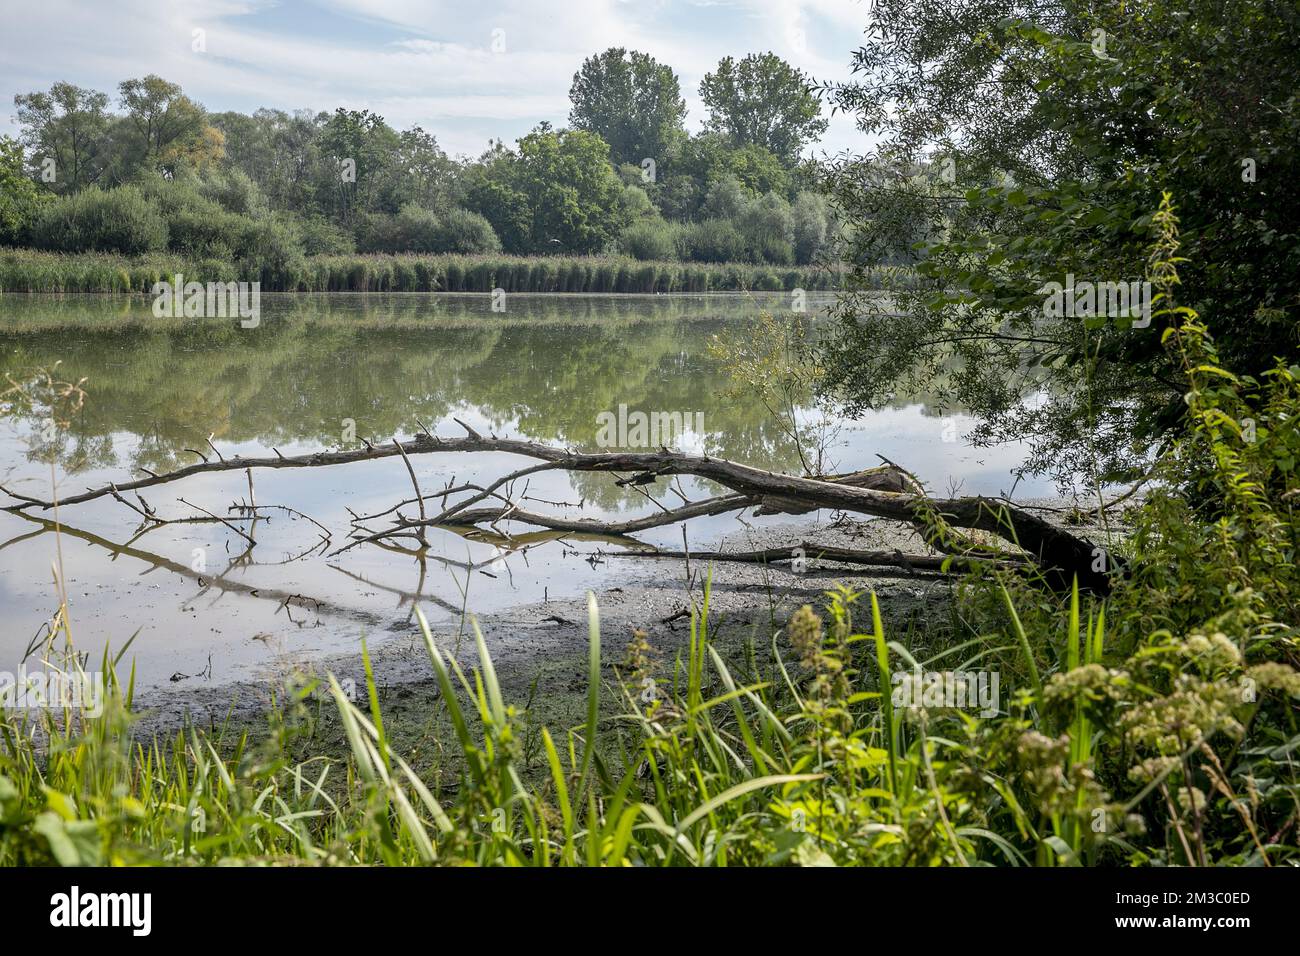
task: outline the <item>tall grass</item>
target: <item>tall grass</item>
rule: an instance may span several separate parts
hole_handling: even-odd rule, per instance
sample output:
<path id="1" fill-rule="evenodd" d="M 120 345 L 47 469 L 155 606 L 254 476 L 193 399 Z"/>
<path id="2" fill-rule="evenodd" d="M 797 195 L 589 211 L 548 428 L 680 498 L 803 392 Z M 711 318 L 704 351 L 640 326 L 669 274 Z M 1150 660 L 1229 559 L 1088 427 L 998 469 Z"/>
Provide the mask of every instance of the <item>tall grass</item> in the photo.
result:
<path id="1" fill-rule="evenodd" d="M 1135 830 L 1131 817 L 1155 788 L 1140 789 L 1126 802 L 1100 786 L 1101 761 L 1115 759 L 1116 729 L 1086 692 L 1105 655 L 1104 616 L 1099 605 L 1083 614 L 1077 589 L 1065 614 L 1064 655 L 1041 695 L 1030 684 L 1015 690 L 987 720 L 930 703 L 893 706 L 891 672 L 900 667 L 933 670 L 965 649 L 959 669 L 1023 652 L 1020 642 L 999 636 L 944 650 L 921 662 L 887 635 L 873 594 L 870 633 L 858 633 L 852 622 L 860 595 L 842 588 L 828 594 L 824 617 L 806 606 L 790 618 L 766 662 L 728 663 L 711 638 L 707 592 L 692 614 L 689 640 L 666 673 L 660 673 L 644 635 L 637 636 L 610 684 L 602 677 L 602 636 L 595 598 L 589 598 L 586 716 L 575 728 L 540 730 L 545 769 L 532 774 L 525 756 L 528 723 L 504 692 L 482 633 L 473 625 L 477 664 L 469 671 L 435 641 L 422 614 L 418 617 L 439 703 L 449 721 L 458 779 L 454 786 L 433 787 L 393 743 L 364 644 L 365 695 L 355 703 L 331 675 L 326 686 L 346 750 L 296 759 L 303 745 L 313 746 L 309 685 L 273 714 L 273 734 L 257 742 L 248 733 L 188 728 L 169 739 L 138 740 L 131 734 L 133 681 L 109 680 L 108 706 L 102 717 L 46 712 L 29 724 L 12 715 L 0 724 L 0 864 L 307 862 L 326 864 L 567 866 L 850 865 L 1070 865 L 1177 857 L 1174 826 Z M 1243 852 L 1275 863 L 1296 855 L 1295 841 L 1255 842 Z M 1053 652 L 1054 633 L 1030 634 L 1027 644 L 1038 665 Z M 1157 689 L 1126 687 L 1136 703 L 1174 703 Z M 1265 832 L 1264 809 L 1223 809 L 1249 816 L 1252 832 Z M 871 661 L 854 661 L 854 647 L 865 640 L 875 648 Z M 612 715 L 600 699 L 608 689 L 620 700 Z"/>
<path id="2" fill-rule="evenodd" d="M 520 293 L 680 293 L 684 292 L 825 290 L 839 287 L 841 272 L 822 268 L 796 268 L 737 263 L 658 262 L 616 257 L 516 257 L 501 255 L 397 255 L 375 254 L 319 255 L 279 262 L 272 267 L 159 253 L 135 258 L 101 253 L 63 254 L 21 249 L 0 249 L 0 291 L 71 293 L 149 292 L 154 283 L 181 273 L 187 281 L 260 281 L 264 292 L 490 292 L 497 288 Z"/>

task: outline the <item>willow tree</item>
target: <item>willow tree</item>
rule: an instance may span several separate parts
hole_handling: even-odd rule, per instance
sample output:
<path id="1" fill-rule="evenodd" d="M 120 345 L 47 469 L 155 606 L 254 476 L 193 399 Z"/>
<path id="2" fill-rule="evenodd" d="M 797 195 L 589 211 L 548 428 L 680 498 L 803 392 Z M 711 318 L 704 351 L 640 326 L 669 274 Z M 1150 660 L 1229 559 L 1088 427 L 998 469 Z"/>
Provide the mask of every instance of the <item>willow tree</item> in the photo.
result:
<path id="1" fill-rule="evenodd" d="M 1218 341 L 1225 365 L 1243 373 L 1262 375 L 1279 355 L 1294 354 L 1300 293 L 1300 154 L 1300 103 L 1293 76 L 1278 65 L 1300 62 L 1300 10 L 1279 0 L 922 0 L 877 0 L 865 42 L 853 57 L 854 81 L 821 90 L 837 109 L 852 113 L 877 145 L 872 153 L 836 162 L 828 171 L 828 187 L 850 223 L 856 293 L 845 297 L 825 353 L 827 387 L 853 409 L 873 406 L 894 391 L 956 367 L 949 396 L 982 416 L 976 440 L 1035 439 L 1028 468 L 1064 477 L 1082 470 L 1111 480 L 1138 476 L 1151 450 L 1181 422 L 1185 381 L 1161 345 L 1162 324 L 1103 313 L 1055 315 L 1045 290 L 1144 280 L 1153 219 L 1163 191 L 1172 192 L 1183 227 L 1180 303 L 1197 309 Z M 895 295 L 872 294 L 881 262 L 905 266 Z M 1023 401 L 1034 390 L 1047 401 Z"/>

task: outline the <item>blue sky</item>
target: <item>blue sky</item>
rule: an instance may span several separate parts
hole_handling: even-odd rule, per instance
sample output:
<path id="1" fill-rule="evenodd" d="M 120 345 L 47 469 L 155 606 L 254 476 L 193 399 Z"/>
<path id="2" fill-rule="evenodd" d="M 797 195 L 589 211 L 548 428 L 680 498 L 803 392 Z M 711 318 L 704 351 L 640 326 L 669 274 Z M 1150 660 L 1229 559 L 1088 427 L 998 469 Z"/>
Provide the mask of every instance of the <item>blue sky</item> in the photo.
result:
<path id="1" fill-rule="evenodd" d="M 211 110 L 370 108 L 401 129 L 417 123 L 434 134 L 449 153 L 477 155 L 492 137 L 512 142 L 542 120 L 565 124 L 571 78 L 586 56 L 614 45 L 648 52 L 678 72 L 688 107 L 687 127 L 697 130 L 705 115 L 698 98 L 698 82 L 724 56 L 771 50 L 818 79 L 842 80 L 869 19 L 866 0 L 513 0 L 506 2 L 402 0 L 26 0 L 6 5 L 0 49 L 0 132 L 14 133 L 12 96 L 66 80 L 115 95 L 118 81 L 155 72 L 176 83 Z M 847 117 L 834 117 L 821 149 L 863 151 L 864 139 Z M 195 52 L 195 30 L 203 30 L 203 51 Z"/>

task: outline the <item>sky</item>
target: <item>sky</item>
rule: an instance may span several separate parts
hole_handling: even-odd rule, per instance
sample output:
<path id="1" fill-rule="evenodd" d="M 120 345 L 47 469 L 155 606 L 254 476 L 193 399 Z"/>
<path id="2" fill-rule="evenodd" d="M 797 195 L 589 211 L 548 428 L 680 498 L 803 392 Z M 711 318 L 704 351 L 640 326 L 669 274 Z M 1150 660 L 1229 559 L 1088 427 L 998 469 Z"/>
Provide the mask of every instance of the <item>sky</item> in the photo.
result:
<path id="1" fill-rule="evenodd" d="M 772 51 L 819 80 L 843 80 L 868 22 L 868 0 L 454 0 L 0 0 L 0 97 L 0 133 L 17 134 L 12 97 L 63 80 L 109 93 L 116 107 L 116 86 L 122 80 L 157 72 L 210 110 L 369 108 L 400 129 L 419 124 L 450 154 L 477 156 L 492 138 L 511 144 L 542 120 L 567 125 L 569 87 L 584 58 L 614 45 L 647 52 L 677 72 L 688 107 L 687 129 L 698 130 L 706 114 L 697 94 L 700 80 L 723 56 Z M 832 125 L 816 152 L 864 151 L 865 140 L 848 116 L 828 116 Z"/>

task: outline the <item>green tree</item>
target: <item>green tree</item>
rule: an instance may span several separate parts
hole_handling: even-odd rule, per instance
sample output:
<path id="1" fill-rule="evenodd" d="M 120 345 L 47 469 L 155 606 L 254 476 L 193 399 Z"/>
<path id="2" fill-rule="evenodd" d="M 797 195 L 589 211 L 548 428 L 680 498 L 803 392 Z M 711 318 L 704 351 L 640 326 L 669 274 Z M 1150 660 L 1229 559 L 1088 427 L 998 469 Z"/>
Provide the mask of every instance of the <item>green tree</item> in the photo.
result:
<path id="1" fill-rule="evenodd" d="M 58 193 L 73 192 L 98 180 L 103 172 L 107 159 L 108 99 L 107 94 L 58 81 L 48 91 L 16 95 L 14 99 L 19 124 L 23 127 L 23 141 L 31 152 L 33 163 L 53 159 L 53 179 L 44 179 L 51 190 Z"/>
<path id="2" fill-rule="evenodd" d="M 339 107 L 322 126 L 320 136 L 321 149 L 326 160 L 318 170 L 322 179 L 320 196 L 338 221 L 352 225 L 359 212 L 370 210 L 396 212 L 401 206 L 384 205 L 380 201 L 391 188 L 401 142 L 399 135 L 384 121 L 383 117 L 368 110 L 347 110 Z"/>
<path id="3" fill-rule="evenodd" d="M 612 48 L 586 59 L 574 77 L 570 92 L 572 106 L 569 119 L 573 128 L 597 134 L 609 144 L 611 155 L 616 164 L 629 163 L 639 166 L 647 157 L 661 165 L 684 135 L 683 123 L 686 111 L 677 77 L 672 70 L 646 54 L 621 48 Z"/>
<path id="4" fill-rule="evenodd" d="M 1282 63 L 1300 62 L 1300 37 L 1294 4 L 1264 0 L 1150 0 L 1011 5 L 995 0 L 926 4 L 884 0 L 876 5 L 868 43 L 854 56 L 858 81 L 830 91 L 834 105 L 857 116 L 862 129 L 881 143 L 875 154 L 838 163 L 829 172 L 828 183 L 853 232 L 849 255 L 861 293 L 843 298 L 837 330 L 826 346 L 827 388 L 844 397 L 850 409 L 873 405 L 944 368 L 961 368 L 947 397 L 970 406 L 983 418 L 976 440 L 1034 439 L 1029 468 L 1066 478 L 1081 472 L 1121 480 L 1146 471 L 1149 450 L 1185 422 L 1184 382 L 1161 343 L 1161 318 L 1144 328 L 1118 316 L 1067 317 L 1046 307 L 1047 286 L 1142 281 L 1161 193 L 1172 193 L 1184 230 L 1178 299 L 1204 316 L 1228 367 L 1254 377 L 1270 371 L 1275 355 L 1294 355 L 1300 295 L 1300 99 Z M 912 287 L 900 289 L 883 309 L 872 306 L 871 266 L 907 246 L 916 270 Z M 1045 403 L 1023 401 L 1030 390 L 1047 396 Z"/>
<path id="5" fill-rule="evenodd" d="M 329 207 L 317 196 L 324 184 L 329 186 L 327 194 L 331 196 L 335 182 L 321 171 L 324 161 L 320 147 L 320 126 L 314 113 L 305 109 L 291 114 L 281 110 L 259 109 L 251 115 L 230 112 L 212 115 L 211 122 L 225 134 L 229 161 L 258 184 L 271 207 L 277 209 L 293 209 L 301 214 L 326 216 Z"/>
<path id="6" fill-rule="evenodd" d="M 0 244 L 11 245 L 22 241 L 30 224 L 34 221 L 44 199 L 48 198 L 26 174 L 22 144 L 11 137 L 0 137 Z"/>
<path id="7" fill-rule="evenodd" d="M 609 162 L 609 147 L 598 135 L 580 130 L 554 131 L 545 123 L 519 141 L 517 153 L 498 146 L 488 154 L 477 173 L 470 194 L 470 205 L 488 219 L 509 252 L 541 254 L 552 253 L 587 254 L 599 251 L 614 239 L 626 223 L 626 208 L 623 202 L 624 185 Z"/>
<path id="8" fill-rule="evenodd" d="M 737 146 L 756 145 L 764 147 L 790 167 L 796 164 L 801 149 L 826 131 L 829 122 L 821 116 L 820 103 L 811 88 L 811 82 L 803 73 L 772 53 L 752 54 L 737 62 L 731 57 L 722 58 L 714 72 L 706 75 L 700 85 L 700 94 L 709 112 L 706 129 L 726 134 Z"/>
<path id="9" fill-rule="evenodd" d="M 790 186 L 790 174 L 780 159 L 763 146 L 753 144 L 735 146 L 721 133 L 703 133 L 686 139 L 670 158 L 666 169 L 662 169 L 657 183 L 651 187 L 652 196 L 665 216 L 680 220 L 692 220 L 701 214 L 701 207 L 721 181 L 733 180 L 756 196 L 772 192 L 786 195 Z"/>
<path id="10" fill-rule="evenodd" d="M 203 108 L 183 94 L 180 86 L 151 73 L 142 79 L 129 79 L 119 84 L 120 102 L 126 113 L 127 134 L 124 145 L 125 155 L 119 158 L 123 165 L 118 178 L 127 178 L 137 169 L 155 169 L 173 171 L 179 163 L 197 156 L 201 159 L 211 153 L 211 142 L 205 143 L 206 118 Z"/>
<path id="11" fill-rule="evenodd" d="M 427 208 L 433 208 L 447 203 L 454 175 L 455 165 L 438 145 L 435 137 L 418 126 L 399 133 L 397 148 L 392 158 L 394 174 L 385 205 L 402 206 L 413 201 Z"/>

